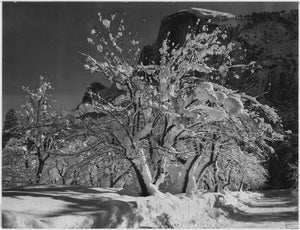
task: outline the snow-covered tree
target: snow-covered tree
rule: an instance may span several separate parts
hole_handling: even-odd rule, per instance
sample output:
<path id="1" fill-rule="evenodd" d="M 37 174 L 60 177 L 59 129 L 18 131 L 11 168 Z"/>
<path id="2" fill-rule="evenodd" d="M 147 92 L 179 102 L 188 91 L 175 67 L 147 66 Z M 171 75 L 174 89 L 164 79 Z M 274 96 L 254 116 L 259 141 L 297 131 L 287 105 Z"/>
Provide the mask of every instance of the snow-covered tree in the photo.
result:
<path id="1" fill-rule="evenodd" d="M 221 44 L 226 34 L 218 28 L 211 33 L 207 33 L 207 29 L 204 25 L 201 33 L 196 34 L 191 31 L 186 37 L 186 41 L 182 47 L 174 47 L 166 38 L 160 50 L 161 58 L 160 64 L 156 65 L 131 64 L 124 57 L 122 48 L 118 44 L 118 40 L 126 33 L 122 21 L 116 32 L 113 33 L 110 20 L 103 18 L 99 13 L 99 19 L 108 35 L 105 39 L 99 31 L 91 30 L 93 37 L 88 39 L 90 43 L 97 46 L 98 51 L 102 54 L 102 60 L 97 60 L 84 53 L 86 60 L 85 68 L 95 72 L 103 73 L 120 90 L 125 93 L 112 102 L 106 101 L 98 95 L 93 95 L 97 99 L 92 106 L 94 111 L 103 113 L 108 121 L 99 131 L 107 136 L 111 143 L 119 149 L 119 154 L 129 161 L 135 171 L 142 195 L 154 194 L 159 192 L 159 185 L 165 182 L 168 176 L 170 181 L 164 190 L 173 193 L 189 193 L 197 189 L 197 181 L 200 181 L 210 167 L 216 167 L 219 158 L 224 154 L 229 154 L 233 158 L 242 154 L 255 156 L 259 159 L 264 159 L 266 150 L 272 151 L 267 142 L 281 138 L 265 120 L 260 118 L 262 113 L 274 122 L 281 122 L 274 109 L 262 105 L 255 98 L 231 90 L 222 85 L 230 68 L 251 68 L 255 63 L 251 63 L 247 65 L 233 65 L 230 53 L 234 47 L 233 43 Z M 234 154 L 224 148 L 239 148 L 242 149 Z M 109 51 L 104 52 L 102 47 L 106 47 Z M 212 60 L 219 61 L 212 64 Z M 239 164 L 236 168 L 243 168 Z"/>
<path id="2" fill-rule="evenodd" d="M 26 103 L 22 107 L 20 114 L 20 120 L 19 125 L 15 127 L 14 132 L 20 136 L 10 147 L 16 151 L 21 151 L 25 162 L 26 168 L 31 167 L 35 170 L 35 178 L 31 179 L 36 183 L 40 183 L 46 161 L 48 160 L 52 152 L 57 150 L 57 145 L 60 141 L 59 134 L 63 128 L 55 122 L 55 113 L 52 109 L 51 104 L 52 100 L 50 95 L 48 94 L 48 90 L 52 89 L 51 85 L 42 75 L 37 89 L 33 90 L 28 87 L 22 87 L 26 94 Z"/>

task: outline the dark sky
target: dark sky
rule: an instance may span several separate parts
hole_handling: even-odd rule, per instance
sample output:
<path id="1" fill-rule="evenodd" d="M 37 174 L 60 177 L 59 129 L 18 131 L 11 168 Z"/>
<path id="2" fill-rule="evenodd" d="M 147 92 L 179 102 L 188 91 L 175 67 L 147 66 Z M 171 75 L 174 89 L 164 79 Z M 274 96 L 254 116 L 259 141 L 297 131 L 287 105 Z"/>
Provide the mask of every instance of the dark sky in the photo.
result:
<path id="1" fill-rule="evenodd" d="M 153 43 L 156 38 L 160 24 L 162 18 L 179 10 L 194 7 L 204 8 L 232 13 L 236 15 L 265 11 L 276 11 L 298 9 L 298 2 L 264 2 L 254 2 L 250 3 L 244 2 L 178 2 L 174 3 L 168 2 L 133 2 L 129 3 L 121 2 L 82 2 L 52 3 L 42 2 L 12 3 L 4 2 L 3 7 L 3 73 L 2 84 L 3 88 L 2 111 L 3 117 L 10 107 L 18 110 L 24 101 L 24 94 L 21 88 L 22 85 L 33 87 L 37 85 L 40 75 L 46 75 L 54 87 L 52 94 L 59 103 L 54 104 L 57 110 L 63 109 L 67 110 L 73 108 L 79 103 L 88 84 L 94 81 L 99 81 L 107 85 L 109 83 L 100 75 L 93 75 L 86 71 L 76 60 L 78 56 L 77 51 L 87 52 L 90 48 L 87 39 L 90 31 L 98 22 L 97 12 L 101 12 L 106 17 L 116 12 L 121 13 L 126 12 L 125 27 L 132 29 L 141 28 L 141 46 Z M 143 26 L 141 26 L 142 19 L 146 20 Z"/>

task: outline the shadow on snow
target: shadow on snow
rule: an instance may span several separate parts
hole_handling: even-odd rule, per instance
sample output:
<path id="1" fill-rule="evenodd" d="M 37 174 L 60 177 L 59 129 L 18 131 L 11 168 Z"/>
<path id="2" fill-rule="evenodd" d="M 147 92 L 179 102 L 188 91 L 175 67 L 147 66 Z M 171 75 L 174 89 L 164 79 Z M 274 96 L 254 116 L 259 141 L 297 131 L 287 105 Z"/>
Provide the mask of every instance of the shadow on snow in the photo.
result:
<path id="1" fill-rule="evenodd" d="M 21 199 L 26 199 L 26 197 L 42 197 L 67 202 L 66 206 L 61 210 L 42 216 L 45 218 L 67 215 L 78 215 L 82 214 L 86 216 L 87 212 L 95 221 L 93 227 L 108 227 L 112 228 L 116 227 L 123 222 L 123 217 L 126 216 L 128 221 L 127 227 L 132 227 L 134 223 L 141 221 L 134 211 L 137 207 L 137 203 L 133 201 L 126 201 L 118 200 L 118 192 L 110 191 L 100 191 L 96 189 L 89 188 L 82 186 L 39 186 L 22 187 L 6 189 L 2 191 L 2 196 L 7 197 Z M 104 193 L 116 194 L 114 197 L 100 196 Z M 109 217 L 113 217 L 115 218 L 113 222 L 109 223 Z"/>

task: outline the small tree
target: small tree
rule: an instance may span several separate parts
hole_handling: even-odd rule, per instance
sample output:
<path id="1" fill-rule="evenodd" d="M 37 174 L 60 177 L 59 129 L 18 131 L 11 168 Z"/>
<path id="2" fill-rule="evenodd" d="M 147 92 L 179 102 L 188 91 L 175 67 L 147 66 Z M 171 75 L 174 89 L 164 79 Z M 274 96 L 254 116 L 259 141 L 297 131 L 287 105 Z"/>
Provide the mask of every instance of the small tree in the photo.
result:
<path id="1" fill-rule="evenodd" d="M 37 165 L 36 170 L 35 183 L 40 183 L 44 167 L 47 160 L 50 156 L 51 152 L 57 149 L 57 145 L 60 140 L 58 136 L 63 127 L 58 125 L 54 122 L 56 114 L 51 108 L 51 104 L 52 100 L 50 95 L 48 94 L 48 90 L 52 89 L 51 84 L 45 78 L 41 76 L 38 88 L 36 90 L 32 90 L 27 87 L 22 87 L 26 94 L 26 104 L 22 105 L 20 124 L 19 128 L 17 130 L 20 134 L 25 146 L 25 151 L 24 156 L 29 155 L 33 155 L 37 157 Z"/>

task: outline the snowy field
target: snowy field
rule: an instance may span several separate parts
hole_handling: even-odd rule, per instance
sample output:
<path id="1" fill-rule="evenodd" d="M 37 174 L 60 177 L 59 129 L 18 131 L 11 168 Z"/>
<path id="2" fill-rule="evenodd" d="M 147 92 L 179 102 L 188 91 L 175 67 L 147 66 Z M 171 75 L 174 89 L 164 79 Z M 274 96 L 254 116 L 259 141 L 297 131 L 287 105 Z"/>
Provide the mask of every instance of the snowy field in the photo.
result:
<path id="1" fill-rule="evenodd" d="M 145 197 L 137 197 L 125 195 L 119 195 L 123 193 L 115 189 L 92 188 L 82 187 L 66 187 L 54 185 L 38 185 L 3 190 L 2 205 L 2 227 L 7 228 L 219 228 L 229 222 L 226 216 L 231 213 L 237 212 L 246 208 L 245 203 L 250 202 L 262 194 L 240 193 L 213 193 L 195 194 L 189 197 L 183 194 L 176 195 L 172 195 L 168 193 Z"/>

